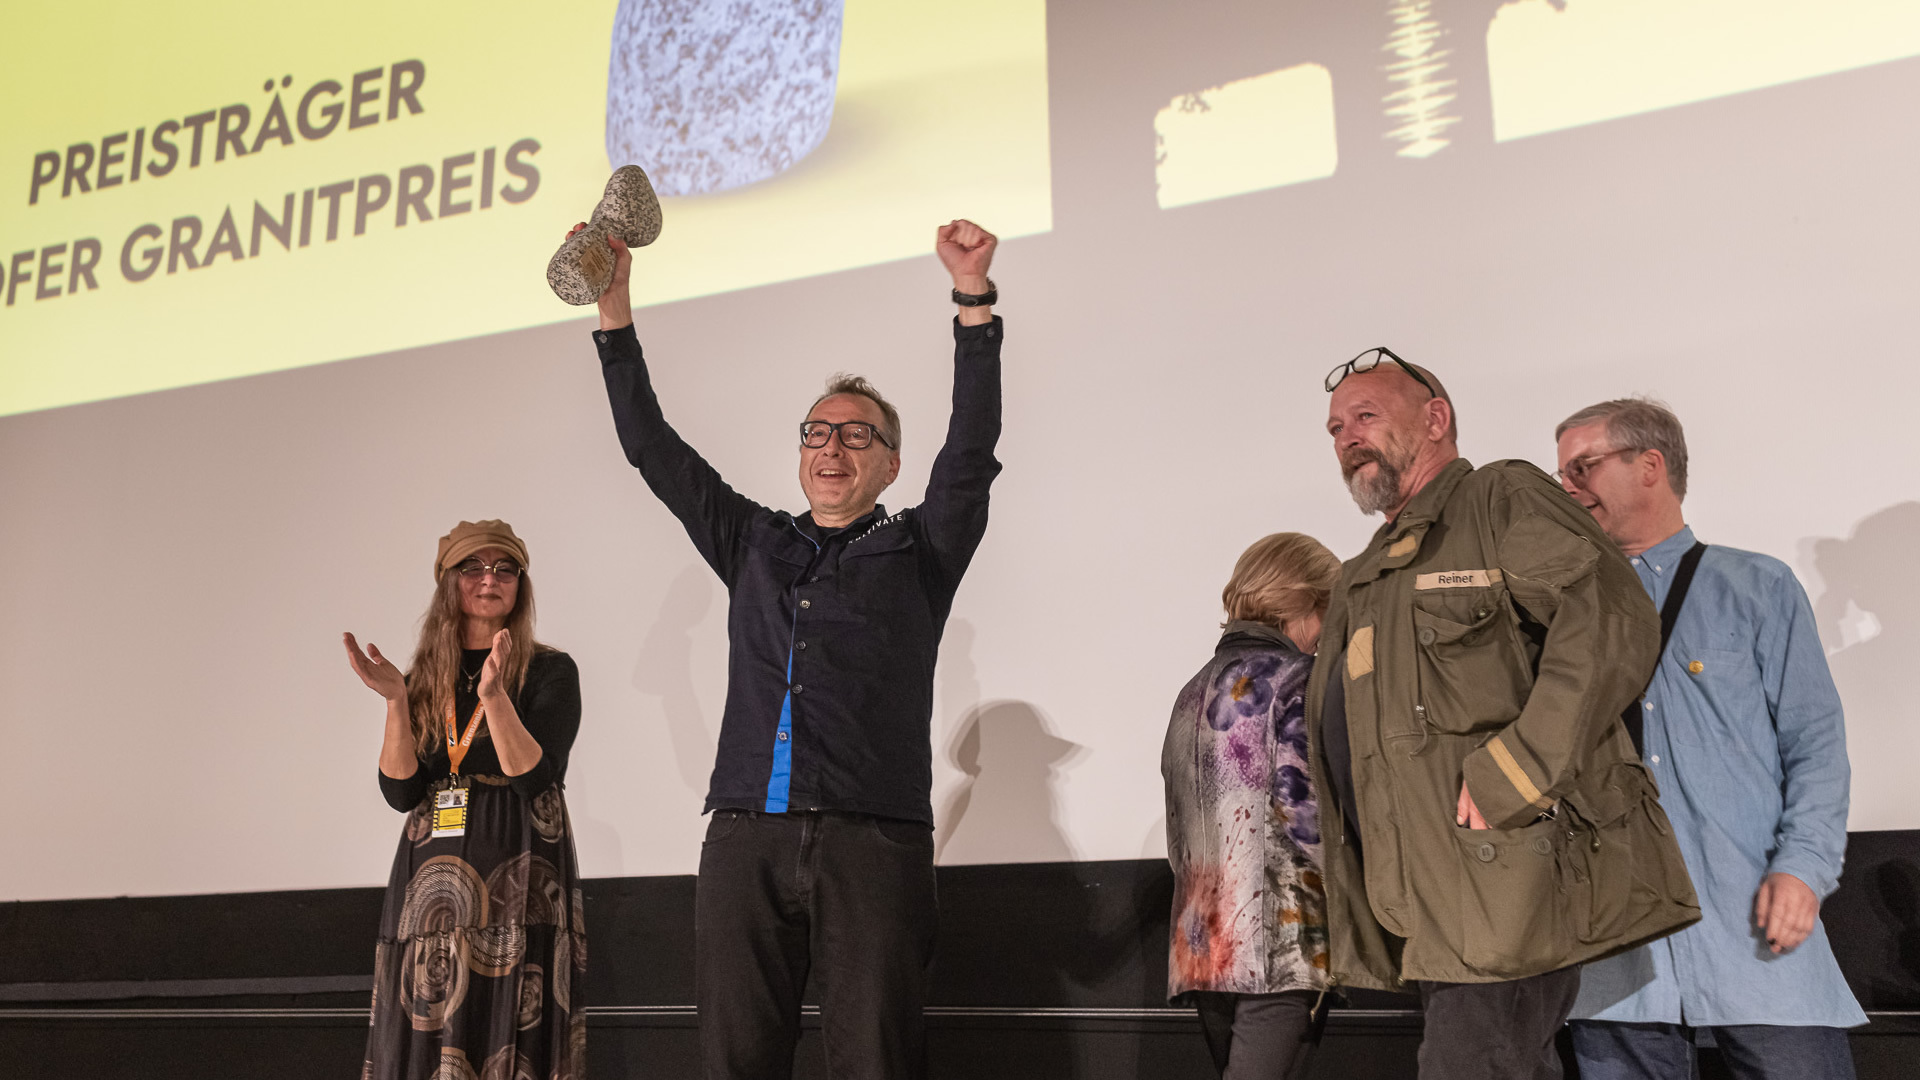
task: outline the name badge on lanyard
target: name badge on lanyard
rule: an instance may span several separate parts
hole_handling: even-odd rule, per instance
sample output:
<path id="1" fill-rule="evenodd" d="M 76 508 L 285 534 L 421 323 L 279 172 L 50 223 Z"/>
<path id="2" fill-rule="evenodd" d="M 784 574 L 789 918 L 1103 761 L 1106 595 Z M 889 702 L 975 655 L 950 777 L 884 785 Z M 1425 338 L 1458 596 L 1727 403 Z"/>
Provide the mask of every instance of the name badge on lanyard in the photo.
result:
<path id="1" fill-rule="evenodd" d="M 463 837 L 466 831 L 469 791 L 466 787 L 456 787 L 435 793 L 431 838 Z"/>
<path id="2" fill-rule="evenodd" d="M 463 780 L 458 786 L 436 793 L 432 822 L 432 838 L 465 836 L 467 822 L 469 790 Z M 484 714 L 484 705 L 477 706 L 463 733 L 456 738 L 455 718 L 450 705 L 445 721 L 451 774 L 458 781 L 460 766 L 476 735 Z"/>

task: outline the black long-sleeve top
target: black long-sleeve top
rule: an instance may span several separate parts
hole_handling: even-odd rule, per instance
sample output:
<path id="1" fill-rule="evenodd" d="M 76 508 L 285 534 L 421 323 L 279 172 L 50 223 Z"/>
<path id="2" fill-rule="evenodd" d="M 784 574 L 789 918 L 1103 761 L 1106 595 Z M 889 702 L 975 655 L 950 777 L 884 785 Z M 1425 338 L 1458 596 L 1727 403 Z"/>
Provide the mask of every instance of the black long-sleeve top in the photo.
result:
<path id="1" fill-rule="evenodd" d="M 682 523 L 702 557 L 729 588 L 729 684 L 716 761 L 705 806 L 761 810 L 838 809 L 932 823 L 930 722 L 937 649 L 958 585 L 987 527 L 989 486 L 1002 467 L 992 453 L 1000 431 L 1000 355 L 1004 324 L 997 317 L 988 325 L 955 327 L 953 405 L 945 444 L 936 457 L 922 504 L 891 515 L 882 507 L 842 530 L 822 530 L 810 517 L 771 509 L 735 492 L 666 422 L 651 386 L 634 328 L 595 332 L 615 424 L 626 455 L 655 494 Z"/>
<path id="2" fill-rule="evenodd" d="M 531 799 L 565 778 L 568 756 L 579 729 L 581 704 L 577 666 L 568 654 L 555 650 L 536 652 L 530 660 L 525 683 L 513 702 L 523 725 L 542 750 L 541 760 L 523 775 L 505 777 L 522 797 Z M 380 788 L 389 805 L 402 812 L 411 811 L 425 796 L 433 783 L 450 775 L 450 760 L 442 733 L 431 755 L 423 759 L 413 775 L 401 780 L 379 773 Z M 484 725 L 462 760 L 461 775 L 505 775 L 492 740 Z M 478 703 L 477 680 L 473 689 L 463 677 L 455 683 L 456 728 L 463 735 Z M 462 651 L 463 671 L 478 673 L 490 650 L 467 650 Z M 442 718 L 431 718 L 427 722 L 440 732 Z"/>

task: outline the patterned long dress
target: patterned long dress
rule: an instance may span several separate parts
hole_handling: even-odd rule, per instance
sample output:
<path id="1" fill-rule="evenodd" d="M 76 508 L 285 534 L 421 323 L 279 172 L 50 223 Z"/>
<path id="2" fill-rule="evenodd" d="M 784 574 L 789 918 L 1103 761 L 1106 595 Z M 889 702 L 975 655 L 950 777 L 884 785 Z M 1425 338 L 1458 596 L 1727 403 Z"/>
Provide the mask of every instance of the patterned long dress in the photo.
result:
<path id="1" fill-rule="evenodd" d="M 1172 713 L 1161 762 L 1166 788 L 1169 858 L 1176 880 L 1171 922 L 1168 996 L 1173 1002 L 1194 991 L 1263 994 L 1326 988 L 1327 939 L 1318 814 L 1310 789 L 1304 710 L 1305 689 L 1313 660 L 1275 630 L 1254 622 L 1230 622 L 1212 660 L 1182 689 Z"/>
<path id="2" fill-rule="evenodd" d="M 585 1023 L 581 993 L 587 956 L 582 896 L 569 819 L 559 779 L 578 724 L 578 674 L 563 653 L 538 654 L 517 707 L 547 760 L 535 770 L 552 781 L 530 799 L 501 772 L 488 740 L 477 740 L 463 763 L 465 777 L 450 777 L 444 748 L 422 764 L 420 778 L 407 794 L 427 784 L 427 794 L 408 812 L 388 885 L 376 953 L 372 1017 L 363 1080 L 584 1080 Z M 462 783 L 469 791 L 466 835 L 432 837 L 433 794 Z M 391 801 L 401 785 L 387 781 Z M 478 699 L 465 698 L 463 713 Z"/>

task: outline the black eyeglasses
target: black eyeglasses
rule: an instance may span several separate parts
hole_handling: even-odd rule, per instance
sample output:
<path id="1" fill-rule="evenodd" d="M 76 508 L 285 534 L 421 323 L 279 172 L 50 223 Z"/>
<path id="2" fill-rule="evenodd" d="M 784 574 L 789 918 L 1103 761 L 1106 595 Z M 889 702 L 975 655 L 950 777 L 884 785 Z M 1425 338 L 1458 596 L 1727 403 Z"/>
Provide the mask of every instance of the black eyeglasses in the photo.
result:
<path id="1" fill-rule="evenodd" d="M 1578 486 L 1584 485 L 1593 467 L 1609 458 L 1621 455 L 1641 453 L 1644 448 L 1629 447 L 1606 452 L 1589 455 L 1569 460 L 1564 468 L 1552 474 L 1554 480 L 1563 484 L 1570 482 Z"/>
<path id="2" fill-rule="evenodd" d="M 875 426 L 865 422 L 851 421 L 836 423 L 821 421 L 809 421 L 800 425 L 802 445 L 809 448 L 821 448 L 826 446 L 837 431 L 843 448 L 857 450 L 868 448 L 876 437 L 891 450 L 895 445 Z"/>
<path id="3" fill-rule="evenodd" d="M 1438 398 L 1437 392 L 1431 383 L 1413 366 L 1382 345 L 1364 352 L 1354 358 L 1332 369 L 1324 381 L 1325 390 L 1330 393 L 1350 374 L 1363 373 L 1374 370 L 1384 361 L 1389 360 L 1398 365 L 1410 376 L 1426 389 L 1432 398 Z"/>
<path id="4" fill-rule="evenodd" d="M 516 581 L 523 572 L 523 568 L 513 560 L 502 560 L 493 564 L 487 564 L 475 559 L 468 559 L 455 568 L 464 578 L 477 581 L 490 572 L 497 578 L 504 581 Z"/>

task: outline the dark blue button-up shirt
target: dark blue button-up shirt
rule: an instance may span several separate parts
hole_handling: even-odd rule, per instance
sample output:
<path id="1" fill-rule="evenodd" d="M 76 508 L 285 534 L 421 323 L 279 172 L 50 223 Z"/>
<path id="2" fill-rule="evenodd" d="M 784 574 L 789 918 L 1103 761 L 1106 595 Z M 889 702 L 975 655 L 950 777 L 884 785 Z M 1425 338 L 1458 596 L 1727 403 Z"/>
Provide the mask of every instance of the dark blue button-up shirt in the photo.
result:
<path id="1" fill-rule="evenodd" d="M 806 515 L 775 511 L 736 492 L 665 422 L 632 327 L 594 333 L 622 448 L 654 493 L 683 524 L 698 551 L 729 589 L 729 684 L 716 761 L 705 806 L 784 812 L 792 808 L 845 810 L 932 823 L 930 722 L 938 646 L 958 585 L 986 529 L 989 486 L 1001 468 L 993 453 L 1000 429 L 1000 321 L 956 328 L 953 411 L 921 505 L 889 516 L 883 507 L 843 530 L 822 530 Z"/>

